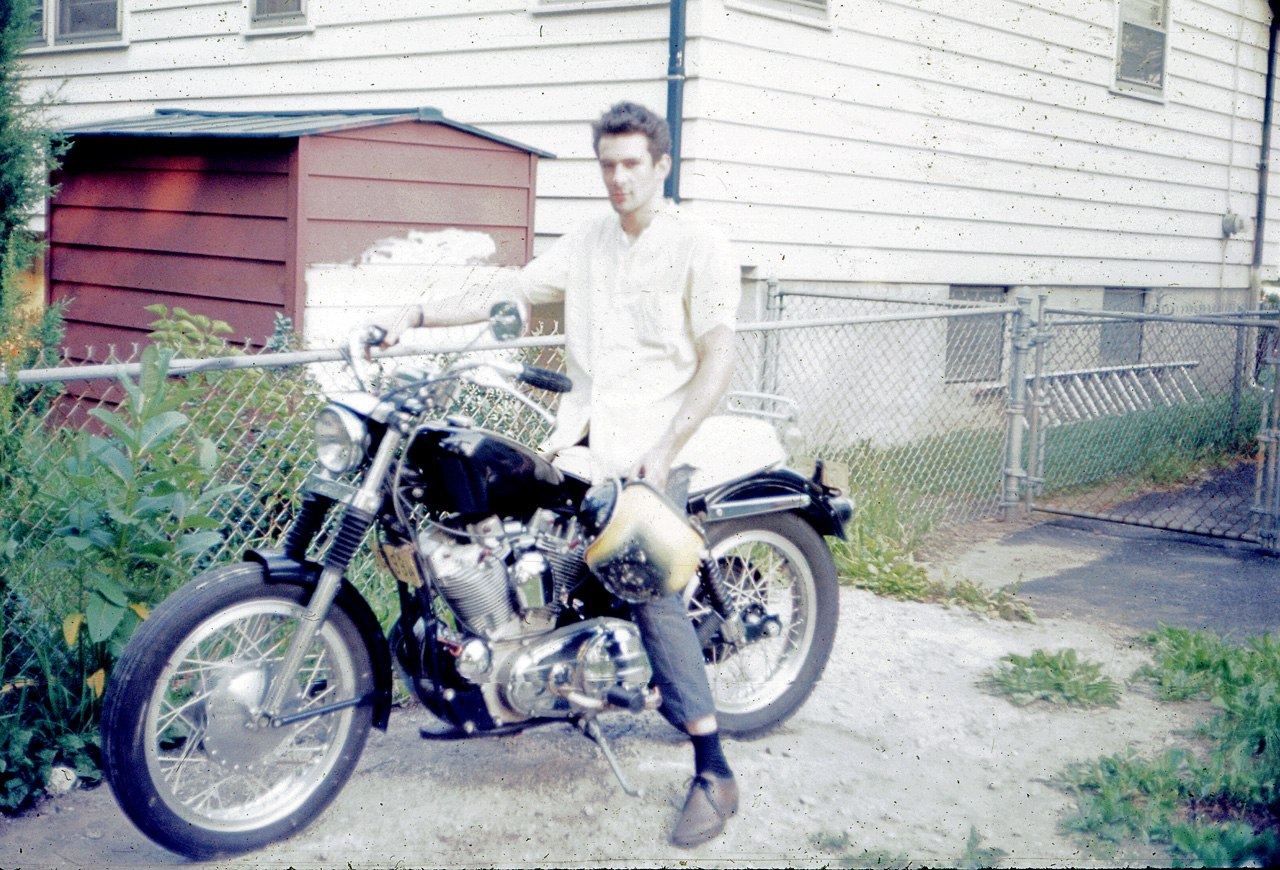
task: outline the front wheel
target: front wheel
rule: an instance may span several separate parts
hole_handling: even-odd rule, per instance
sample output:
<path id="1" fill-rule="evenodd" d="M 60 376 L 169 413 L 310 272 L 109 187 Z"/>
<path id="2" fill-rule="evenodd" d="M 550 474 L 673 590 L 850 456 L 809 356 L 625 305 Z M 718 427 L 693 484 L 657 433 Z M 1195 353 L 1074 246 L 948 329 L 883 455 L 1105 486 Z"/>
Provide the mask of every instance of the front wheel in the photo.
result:
<path id="1" fill-rule="evenodd" d="M 763 515 L 709 525 L 707 537 L 730 596 L 749 626 L 747 644 L 735 647 L 716 640 L 704 650 L 709 678 L 721 731 L 737 737 L 753 736 L 774 727 L 792 715 L 812 692 L 831 654 L 838 620 L 839 585 L 831 555 L 821 536 L 800 517 L 790 513 Z M 710 613 L 706 590 L 698 587 L 687 603 L 696 625 Z"/>
<path id="2" fill-rule="evenodd" d="M 273 727 L 257 710 L 305 610 L 311 587 L 292 583 L 267 583 L 259 565 L 240 564 L 208 571 L 174 594 L 141 625 L 119 660 L 107 691 L 102 724 L 104 773 L 121 808 L 144 833 L 165 847 L 194 858 L 250 851 L 300 831 L 327 806 L 354 770 L 372 725 L 372 706 L 368 702 Z M 335 601 L 291 681 L 282 713 L 286 717 L 368 696 L 374 688 L 372 660 L 353 619 Z"/>

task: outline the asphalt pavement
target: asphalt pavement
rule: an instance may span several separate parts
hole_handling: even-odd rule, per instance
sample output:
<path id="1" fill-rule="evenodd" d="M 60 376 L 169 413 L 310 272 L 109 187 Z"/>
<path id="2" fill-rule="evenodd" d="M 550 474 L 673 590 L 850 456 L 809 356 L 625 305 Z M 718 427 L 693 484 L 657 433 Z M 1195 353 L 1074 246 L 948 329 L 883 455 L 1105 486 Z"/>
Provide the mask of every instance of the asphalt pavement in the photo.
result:
<path id="1" fill-rule="evenodd" d="M 974 546 L 965 553 L 932 567 L 994 587 L 1017 583 L 1019 597 L 1029 602 L 1040 615 L 1114 624 L 1142 631 L 1157 628 L 1161 623 L 1202 630 L 1237 639 L 1280 631 L 1280 557 L 1269 555 L 1253 545 L 1202 536 L 1068 517 L 1047 519 L 1040 513 L 1038 521 Z"/>

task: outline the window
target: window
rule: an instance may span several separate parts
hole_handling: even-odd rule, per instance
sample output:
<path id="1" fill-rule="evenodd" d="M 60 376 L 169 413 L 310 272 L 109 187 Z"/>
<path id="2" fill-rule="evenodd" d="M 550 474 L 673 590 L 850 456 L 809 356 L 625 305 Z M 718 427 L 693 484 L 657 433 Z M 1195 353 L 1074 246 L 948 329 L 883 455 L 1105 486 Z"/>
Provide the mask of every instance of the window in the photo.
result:
<path id="1" fill-rule="evenodd" d="M 265 27 L 304 24 L 306 19 L 305 0 L 250 0 L 252 12 L 252 24 L 257 27 Z"/>
<path id="2" fill-rule="evenodd" d="M 1161 96 L 1164 88 L 1166 48 L 1168 28 L 1166 0 L 1119 0 L 1119 24 L 1116 69 L 1116 89 L 1125 92 Z"/>
<path id="3" fill-rule="evenodd" d="M 1141 362 L 1143 322 L 1138 320 L 1104 320 L 1100 326 L 1099 349 L 1099 365 L 1104 366 L 1123 366 L 1136 365 Z M 1144 309 L 1145 290 L 1104 289 L 1103 311 L 1142 313 Z"/>
<path id="4" fill-rule="evenodd" d="M 117 41 L 121 36 L 119 0 L 42 0 L 37 0 L 32 11 L 32 18 L 37 22 L 37 31 L 32 43 L 37 46 L 102 41 Z"/>
<path id="5" fill-rule="evenodd" d="M 951 383 L 1000 380 L 1002 371 L 1005 315 L 997 314 L 947 319 L 945 370 L 945 380 Z M 948 299 L 961 302 L 1004 303 L 1008 288 L 994 286 L 951 286 Z"/>
<path id="6" fill-rule="evenodd" d="M 806 24 L 829 25 L 830 3 L 826 0 L 726 0 L 727 7 Z"/>

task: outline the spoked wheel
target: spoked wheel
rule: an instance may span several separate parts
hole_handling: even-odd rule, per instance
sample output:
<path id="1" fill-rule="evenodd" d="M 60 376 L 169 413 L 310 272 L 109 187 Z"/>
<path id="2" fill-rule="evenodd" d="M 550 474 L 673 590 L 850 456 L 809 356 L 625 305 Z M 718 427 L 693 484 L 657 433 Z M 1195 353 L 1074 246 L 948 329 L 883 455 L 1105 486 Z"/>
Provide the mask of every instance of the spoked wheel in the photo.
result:
<path id="1" fill-rule="evenodd" d="M 742 610 L 748 641 L 736 647 L 717 641 L 706 648 L 707 670 L 722 732 L 738 736 L 751 736 L 772 728 L 793 714 L 811 693 L 831 653 L 838 619 L 838 580 L 829 550 L 811 526 L 794 514 L 771 514 L 710 525 L 707 536 L 731 597 Z M 688 603 L 695 625 L 710 612 L 705 589 L 698 588 Z"/>
<path id="2" fill-rule="evenodd" d="M 370 695 L 374 684 L 370 656 L 351 617 L 336 601 L 290 681 L 282 717 L 296 720 L 275 726 L 264 720 L 259 707 L 306 606 L 308 588 L 286 583 L 266 583 L 259 566 L 244 564 L 209 571 L 172 596 L 143 623 L 118 663 L 105 700 L 102 729 L 104 771 L 119 804 L 143 832 L 164 846 L 194 858 L 252 850 L 299 831 L 326 807 L 352 773 L 371 728 L 372 705 L 365 703 L 310 717 L 300 714 Z"/>

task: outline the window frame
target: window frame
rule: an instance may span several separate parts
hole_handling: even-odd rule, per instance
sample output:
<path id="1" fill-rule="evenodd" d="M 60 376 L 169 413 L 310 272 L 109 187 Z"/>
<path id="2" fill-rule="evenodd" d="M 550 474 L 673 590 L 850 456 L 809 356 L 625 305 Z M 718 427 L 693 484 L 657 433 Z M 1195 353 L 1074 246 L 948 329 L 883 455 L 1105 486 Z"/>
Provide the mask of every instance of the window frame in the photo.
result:
<path id="1" fill-rule="evenodd" d="M 253 32 L 272 32 L 309 30 L 309 0 L 297 0 L 300 9 L 296 12 L 274 13 L 260 13 L 258 10 L 261 0 L 246 0 L 247 14 L 249 30 Z"/>
<path id="2" fill-rule="evenodd" d="M 35 0 L 32 18 L 39 16 L 39 27 L 26 48 L 32 52 L 89 49 L 97 47 L 117 47 L 125 44 L 125 13 L 123 0 L 101 0 L 114 5 L 115 21 L 114 29 L 77 33 L 60 34 L 59 23 L 63 10 L 63 4 L 74 0 Z"/>
<path id="3" fill-rule="evenodd" d="M 1169 0 L 1117 0 L 1116 11 L 1115 56 L 1113 92 L 1163 102 L 1167 84 L 1170 28 L 1169 11 Z M 1158 85 L 1137 77 L 1123 75 L 1126 58 L 1126 34 L 1138 34 L 1142 32 L 1159 35 L 1161 42 Z M 1160 27 L 1156 28 L 1148 22 L 1139 22 L 1127 16 L 1125 7 L 1127 2 L 1142 2 L 1159 4 Z"/>
<path id="4" fill-rule="evenodd" d="M 669 0 L 529 0 L 528 12 L 533 15 L 567 14 L 618 9 L 634 9 L 669 5 Z"/>
<path id="5" fill-rule="evenodd" d="M 994 384 L 1003 380 L 1005 365 L 1005 336 L 1008 325 L 1006 312 L 997 312 L 990 315 L 960 318 L 947 318 L 944 350 L 943 377 L 945 384 Z M 1000 305 L 1008 302 L 1011 287 L 1003 285 L 977 285 L 953 284 L 948 287 L 947 303 L 986 303 Z M 983 346 L 990 339 L 995 339 L 995 358 L 989 362 L 982 356 Z M 961 338 L 968 339 L 961 345 Z"/>

